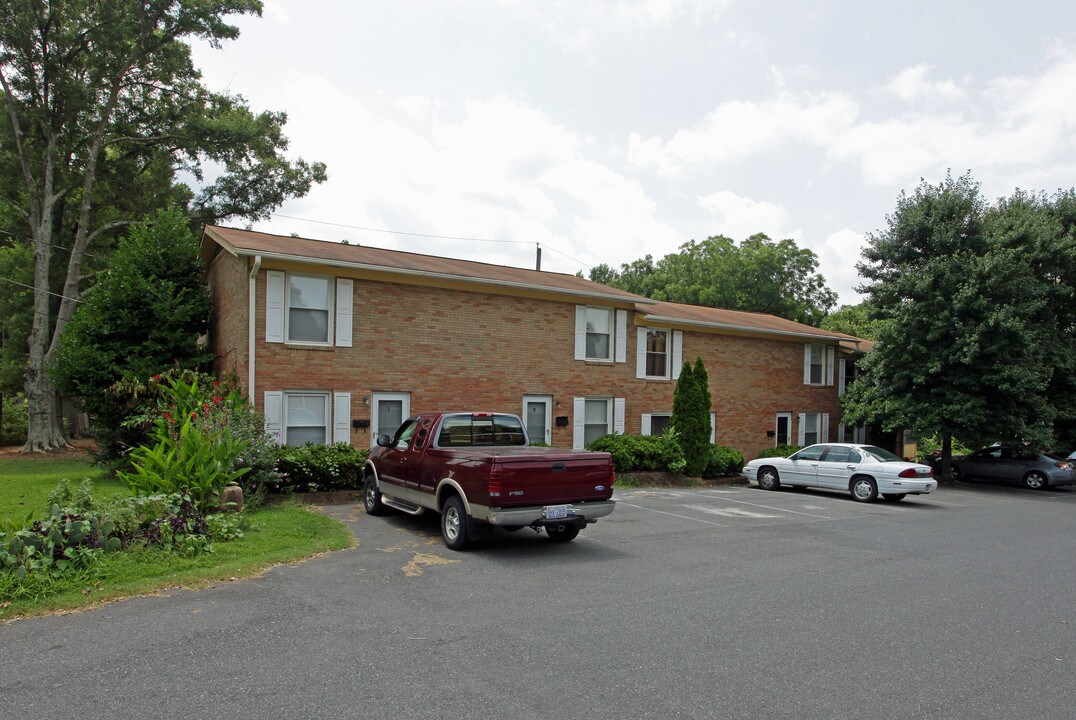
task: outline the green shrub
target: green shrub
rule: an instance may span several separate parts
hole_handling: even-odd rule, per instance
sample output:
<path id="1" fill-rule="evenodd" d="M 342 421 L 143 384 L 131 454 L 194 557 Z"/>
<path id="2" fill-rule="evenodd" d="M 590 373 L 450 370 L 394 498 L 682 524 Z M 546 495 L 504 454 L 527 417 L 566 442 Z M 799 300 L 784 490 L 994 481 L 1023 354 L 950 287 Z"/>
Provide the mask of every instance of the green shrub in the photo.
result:
<path id="1" fill-rule="evenodd" d="M 756 455 L 756 458 L 781 457 L 787 457 L 800 450 L 804 446 L 788 445 L 779 445 L 772 448 L 765 448 Z"/>
<path id="2" fill-rule="evenodd" d="M 710 454 L 707 465 L 702 474 L 703 478 L 713 478 L 736 474 L 741 471 L 745 463 L 744 455 L 739 451 L 731 447 L 716 445 L 711 448 Z"/>
<path id="3" fill-rule="evenodd" d="M 684 467 L 684 456 L 672 432 L 659 436 L 643 436 L 616 434 L 604 435 L 594 440 L 586 449 L 611 453 L 615 472 L 659 471 L 680 472 Z"/>
<path id="4" fill-rule="evenodd" d="M 3 424 L 0 428 L 0 445 L 14 445 L 21 444 L 26 441 L 28 426 L 28 405 L 25 396 L 21 394 L 4 394 L 2 402 L 2 414 Z"/>
<path id="5" fill-rule="evenodd" d="M 280 476 L 279 486 L 271 489 L 282 492 L 313 492 L 338 489 L 359 489 L 363 481 L 363 468 L 368 454 L 368 450 L 357 450 L 347 442 L 341 442 L 329 445 L 310 443 L 299 446 L 282 446 L 277 449 L 278 461 L 277 466 Z"/>
<path id="6" fill-rule="evenodd" d="M 81 514 L 62 509 L 54 504 L 48 517 L 11 532 L 0 532 L 0 570 L 10 574 L 20 583 L 30 574 L 60 572 L 85 566 L 92 563 L 98 551 L 113 551 L 120 548 L 120 540 L 112 536 L 114 523 L 108 518 L 92 513 Z"/>

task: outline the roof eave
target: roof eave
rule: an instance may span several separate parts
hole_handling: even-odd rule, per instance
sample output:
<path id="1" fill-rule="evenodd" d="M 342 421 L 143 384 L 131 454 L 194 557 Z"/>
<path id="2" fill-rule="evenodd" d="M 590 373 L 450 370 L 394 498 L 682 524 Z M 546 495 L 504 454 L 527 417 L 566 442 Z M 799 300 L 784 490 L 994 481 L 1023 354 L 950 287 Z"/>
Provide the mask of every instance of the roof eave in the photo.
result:
<path id="1" fill-rule="evenodd" d="M 623 296 L 544 285 L 506 281 L 463 275 L 416 270 L 366 263 L 362 263 L 294 255 L 285 253 L 277 253 L 236 248 L 229 245 L 213 233 L 214 240 L 224 243 L 225 248 L 239 256 L 250 256 L 259 255 L 264 259 L 268 259 L 358 270 L 375 271 L 412 277 L 473 283 L 481 285 L 552 293 L 590 299 L 608 300 L 627 303 L 656 304 L 655 300 L 638 296 Z"/>
<path id="2" fill-rule="evenodd" d="M 804 339 L 826 340 L 832 342 L 838 343 L 843 339 L 837 336 L 763 328 L 725 323 L 692 320 L 681 318 L 651 315 L 646 315 L 646 321 L 651 322 L 659 322 L 671 324 L 677 324 L 754 333 Z"/>

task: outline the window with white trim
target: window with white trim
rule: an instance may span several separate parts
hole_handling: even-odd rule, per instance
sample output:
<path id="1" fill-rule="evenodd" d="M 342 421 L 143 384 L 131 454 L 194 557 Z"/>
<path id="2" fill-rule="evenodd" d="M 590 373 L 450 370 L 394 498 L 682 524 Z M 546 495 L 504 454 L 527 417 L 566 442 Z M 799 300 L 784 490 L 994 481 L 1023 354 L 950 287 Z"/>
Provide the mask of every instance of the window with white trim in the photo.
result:
<path id="1" fill-rule="evenodd" d="M 285 445 L 295 446 L 311 443 L 327 444 L 329 440 L 329 402 L 330 394 L 326 392 L 285 392 L 283 396 L 284 410 L 284 435 L 283 440 Z"/>
<path id="2" fill-rule="evenodd" d="M 661 436 L 668 430 L 671 418 L 671 413 L 652 413 L 643 415 L 642 424 L 642 430 L 641 434 L 645 436 Z"/>
<path id="3" fill-rule="evenodd" d="M 584 446 L 588 445 L 597 438 L 612 432 L 612 401 L 608 399 L 586 399 L 584 403 Z"/>
<path id="4" fill-rule="evenodd" d="M 797 444 L 803 446 L 829 442 L 829 413 L 799 413 Z"/>
<path id="5" fill-rule="evenodd" d="M 326 276 L 303 275 L 288 273 L 286 304 L 286 334 L 287 342 L 329 344 L 331 338 L 333 278 Z"/>
<path id="6" fill-rule="evenodd" d="M 613 347 L 613 309 L 608 308 L 586 307 L 586 360 L 611 360 Z"/>
<path id="7" fill-rule="evenodd" d="M 654 329 L 646 329 L 646 342 L 645 375 L 649 378 L 660 378 L 664 379 L 669 377 L 669 351 L 670 347 L 668 330 Z"/>
<path id="8" fill-rule="evenodd" d="M 804 374 L 803 381 L 805 385 L 829 386 L 834 385 L 835 347 L 818 344 L 805 344 L 804 349 Z"/>

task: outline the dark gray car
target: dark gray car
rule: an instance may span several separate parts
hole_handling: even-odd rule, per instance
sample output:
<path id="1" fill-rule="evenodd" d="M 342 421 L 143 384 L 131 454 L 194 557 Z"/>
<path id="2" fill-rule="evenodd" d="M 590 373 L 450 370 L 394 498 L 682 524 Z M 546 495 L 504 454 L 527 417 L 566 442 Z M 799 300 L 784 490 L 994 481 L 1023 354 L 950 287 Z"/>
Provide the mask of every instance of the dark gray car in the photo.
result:
<path id="1" fill-rule="evenodd" d="M 952 460 L 952 479 L 977 478 L 999 480 L 1019 483 L 1031 489 L 1043 489 L 1051 486 L 1072 485 L 1076 483 L 1072 462 L 1030 450 L 1000 446 L 991 446 Z"/>

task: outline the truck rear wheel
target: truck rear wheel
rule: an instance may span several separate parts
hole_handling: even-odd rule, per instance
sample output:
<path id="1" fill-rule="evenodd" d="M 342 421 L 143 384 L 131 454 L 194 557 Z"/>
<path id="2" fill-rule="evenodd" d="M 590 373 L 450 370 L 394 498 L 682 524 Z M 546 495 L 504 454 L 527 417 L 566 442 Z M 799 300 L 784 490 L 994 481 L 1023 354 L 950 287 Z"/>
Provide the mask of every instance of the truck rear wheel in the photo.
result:
<path id="1" fill-rule="evenodd" d="M 441 526 L 443 539 L 447 548 L 458 551 L 463 550 L 470 546 L 469 527 L 468 519 L 462 500 L 454 494 L 446 500 L 441 512 Z"/>
<path id="2" fill-rule="evenodd" d="M 555 542 L 568 542 L 574 539 L 579 533 L 581 528 L 579 524 L 557 524 L 555 525 L 549 525 L 545 526 L 546 532 L 550 539 Z"/>

